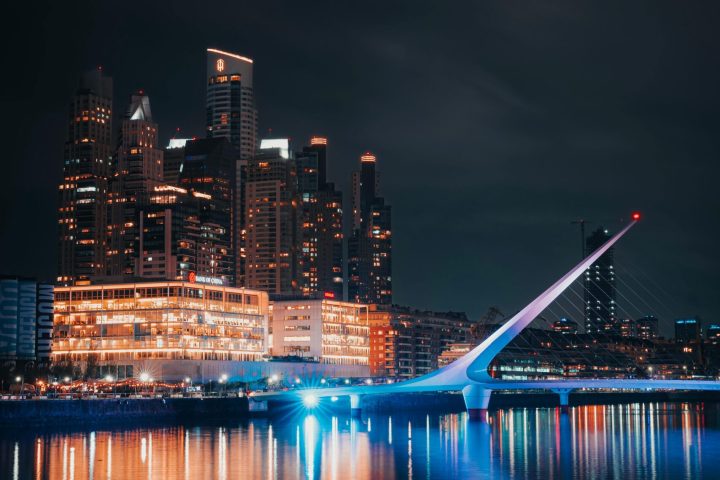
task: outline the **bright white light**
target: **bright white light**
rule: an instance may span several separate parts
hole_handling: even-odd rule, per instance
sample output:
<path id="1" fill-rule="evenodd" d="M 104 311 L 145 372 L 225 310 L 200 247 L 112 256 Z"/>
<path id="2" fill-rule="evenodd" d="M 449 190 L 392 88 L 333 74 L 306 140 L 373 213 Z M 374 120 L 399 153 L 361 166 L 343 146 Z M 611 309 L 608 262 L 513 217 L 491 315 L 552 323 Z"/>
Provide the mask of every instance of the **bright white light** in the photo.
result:
<path id="1" fill-rule="evenodd" d="M 18 375 L 15 379 L 16 382 L 20 382 L 21 381 L 21 377 L 19 376 Z"/>
<path id="2" fill-rule="evenodd" d="M 280 156 L 285 159 L 289 159 L 289 139 L 285 138 L 281 138 L 277 139 L 261 139 L 260 150 L 273 149 L 279 149 Z"/>
<path id="3" fill-rule="evenodd" d="M 349 379 L 345 379 L 344 383 L 346 384 L 350 384 L 350 380 Z"/>
<path id="4" fill-rule="evenodd" d="M 110 375 L 106 375 L 105 377 L 105 381 L 107 382 L 111 382 L 113 381 L 113 377 Z"/>
<path id="5" fill-rule="evenodd" d="M 274 382 L 278 381 L 279 378 L 277 374 L 273 374 L 271 377 L 271 380 Z"/>
<path id="6" fill-rule="evenodd" d="M 373 382 L 373 380 L 369 378 L 365 380 L 365 382 L 367 385 L 371 385 Z"/>
<path id="7" fill-rule="evenodd" d="M 326 382 L 326 381 L 323 377 L 320 381 L 321 384 L 325 384 Z"/>
<path id="8" fill-rule="evenodd" d="M 317 396 L 310 394 L 303 397 L 303 404 L 304 404 L 306 408 L 313 408 L 317 406 L 319 402 L 319 400 Z"/>
<path id="9" fill-rule="evenodd" d="M 70 377 L 66 376 L 65 378 L 64 376 L 64 382 L 70 382 Z"/>
<path id="10" fill-rule="evenodd" d="M 190 382 L 191 384 L 191 378 L 189 377 L 185 377 L 184 382 L 189 384 Z"/>
<path id="11" fill-rule="evenodd" d="M 296 377 L 295 381 L 298 385 L 299 384 L 302 382 L 300 378 Z"/>
<path id="12" fill-rule="evenodd" d="M 331 399 L 332 402 L 334 402 L 338 401 L 338 397 L 336 396 L 332 396 Z"/>
<path id="13" fill-rule="evenodd" d="M 228 379 L 228 375 L 226 374 L 222 374 L 221 377 L 222 380 L 225 381 Z"/>
<path id="14" fill-rule="evenodd" d="M 149 374 L 145 372 L 144 372 L 140 374 L 140 377 L 139 377 L 142 382 L 146 382 L 150 380 Z"/>

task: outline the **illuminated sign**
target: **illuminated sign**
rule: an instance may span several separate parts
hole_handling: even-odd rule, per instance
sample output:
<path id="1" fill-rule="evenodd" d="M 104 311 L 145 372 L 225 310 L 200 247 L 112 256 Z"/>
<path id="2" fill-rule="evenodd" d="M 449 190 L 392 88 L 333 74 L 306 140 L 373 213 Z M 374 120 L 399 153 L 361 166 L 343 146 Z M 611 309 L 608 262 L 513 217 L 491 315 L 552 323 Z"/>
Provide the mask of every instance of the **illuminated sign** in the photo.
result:
<path id="1" fill-rule="evenodd" d="M 198 283 L 203 284 L 223 286 L 227 283 L 224 278 L 207 276 L 202 275 L 198 275 L 193 271 L 188 272 L 188 281 L 191 283 Z"/>
<path id="2" fill-rule="evenodd" d="M 225 65 L 224 59 L 220 58 L 216 60 L 216 69 L 219 73 L 220 72 L 224 71 Z"/>
<path id="3" fill-rule="evenodd" d="M 335 297 L 335 296 L 334 292 L 324 292 L 324 298 L 330 299 L 334 299 Z"/>

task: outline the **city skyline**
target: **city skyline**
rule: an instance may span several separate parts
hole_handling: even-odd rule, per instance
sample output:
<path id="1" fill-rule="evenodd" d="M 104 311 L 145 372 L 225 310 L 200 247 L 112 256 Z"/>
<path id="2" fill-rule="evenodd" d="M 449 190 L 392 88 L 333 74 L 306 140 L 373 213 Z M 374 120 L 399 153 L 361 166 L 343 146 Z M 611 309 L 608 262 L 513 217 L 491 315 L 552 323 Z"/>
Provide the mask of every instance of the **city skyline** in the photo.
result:
<path id="1" fill-rule="evenodd" d="M 90 63 L 72 71 L 68 65 L 62 74 L 74 83 L 83 69 L 101 61 L 116 83 L 114 111 L 121 112 L 133 82 L 145 81 L 159 128 L 162 147 L 177 125 L 189 134 L 203 137 L 203 74 L 204 49 L 211 46 L 248 55 L 256 60 L 255 80 L 260 114 L 260 137 L 272 126 L 274 135 L 290 133 L 295 140 L 319 133 L 330 138 L 329 175 L 348 198 L 347 172 L 354 167 L 359 154 L 368 149 L 377 153 L 383 174 L 383 194 L 395 208 L 393 292 L 398 303 L 439 310 L 465 310 L 475 317 L 490 305 L 499 304 L 510 310 L 524 301 L 554 272 L 552 264 L 570 264 L 575 258 L 576 232 L 569 221 L 581 217 L 617 229 L 619 219 L 635 207 L 647 213 L 643 229 L 616 252 L 618 265 L 626 259 L 640 266 L 674 297 L 676 317 L 699 315 L 711 322 L 718 318 L 717 274 L 713 272 L 717 255 L 708 245 L 717 230 L 717 217 L 710 214 L 718 206 L 707 182 L 716 166 L 700 157 L 714 151 L 691 154 L 691 168 L 678 173 L 680 180 L 699 186 L 679 195 L 657 195 L 658 185 L 672 190 L 666 175 L 659 179 L 649 158 L 624 163 L 625 155 L 652 145 L 665 170 L 688 149 L 704 148 L 702 132 L 686 133 L 687 147 L 673 143 L 670 156 L 657 153 L 670 146 L 661 134 L 667 126 L 648 126 L 647 138 L 629 139 L 631 131 L 607 129 L 614 117 L 604 118 L 598 127 L 575 132 L 562 142 L 555 124 L 547 128 L 560 156 L 589 155 L 577 165 L 561 160 L 544 176 L 541 188 L 529 181 L 536 156 L 546 162 L 553 158 L 548 144 L 521 153 L 523 134 L 515 128 L 502 129 L 505 116 L 516 112 L 524 121 L 536 118 L 525 110 L 548 106 L 544 101 L 527 101 L 531 94 L 507 78 L 494 77 L 502 68 L 481 78 L 478 90 L 470 89 L 472 111 L 495 106 L 491 121 L 461 127 L 464 104 L 455 104 L 452 122 L 458 132 L 448 133 L 437 124 L 439 134 L 431 140 L 416 138 L 409 114 L 397 118 L 396 105 L 378 109 L 378 116 L 398 119 L 394 129 L 383 117 L 384 135 L 362 107 L 345 122 L 334 119 L 339 110 L 328 107 L 323 83 L 315 72 L 306 72 L 305 100 L 296 86 L 283 92 L 276 80 L 266 82 L 283 66 L 289 45 L 262 46 L 259 39 L 229 40 L 229 32 L 195 40 L 178 65 L 172 64 L 173 56 L 138 72 L 127 69 L 128 53 L 117 52 L 109 58 L 88 47 L 69 63 Z M 44 171 L 56 171 L 62 157 L 62 140 L 57 143 L 71 90 L 55 88 L 53 100 L 60 123 L 51 114 L 31 123 L 44 126 L 47 141 L 24 148 L 30 152 L 13 156 L 18 162 L 11 192 L 38 191 L 38 213 L 32 224 L 54 229 L 56 191 L 46 185 L 60 180 L 29 182 L 26 162 L 41 158 Z M 2 258 L 8 272 L 52 278 L 55 248 L 40 236 L 19 245 L 13 234 L 28 221 L 6 211 L 2 217 Z M 375 44 L 368 62 L 383 65 L 394 58 L 411 71 L 418 66 L 418 42 L 389 43 L 389 52 Z M 501 132 L 504 144 L 491 146 L 479 141 L 475 157 L 461 152 L 467 145 L 451 143 L 478 130 L 480 139 Z M 169 109 L 179 87 L 162 90 L 158 81 L 169 75 L 184 87 L 188 103 Z M 596 104 L 580 108 L 579 116 L 586 121 L 611 112 Z M 371 82 L 372 89 L 361 97 L 374 104 L 387 95 L 380 85 Z M 598 186 L 585 184 L 579 193 L 571 177 L 580 174 L 582 178 L 592 175 Z M 613 88 L 612 81 L 607 94 L 622 106 L 634 104 Z M 444 237 L 458 247 L 439 251 L 428 248 Z M 333 79 L 337 87 L 358 88 L 354 79 L 343 77 Z M 429 78 L 409 82 L 414 87 L 429 88 Z M 438 276 L 456 281 L 424 287 Z M 658 311 L 653 313 L 665 324 L 674 320 Z M 644 102 L 658 98 L 645 92 L 637 92 Z M 610 160 L 595 171 L 592 163 L 605 158 Z M 430 188 L 437 198 L 431 203 L 423 192 Z M 316 67 L 318 60 L 307 53 L 302 57 Z M 524 278 L 516 283 L 513 272 L 524 271 Z M 425 268 L 419 274 L 413 267 L 420 260 Z M 411 97 L 402 95 L 392 101 L 407 102 Z M 348 64 L 340 64 L 337 71 L 347 72 Z M 657 88 L 656 81 L 637 82 Z M 453 99 L 439 93 L 443 103 Z M 528 135 L 536 143 L 538 131 Z M 563 99 L 555 90 L 550 97 Z M 550 116 L 557 122 L 561 111 Z M 365 129 L 353 136 L 358 125 Z M 522 268 L 533 261 L 533 269 Z M 608 180 L 613 188 L 602 187 Z M 311 109 L 313 98 L 318 108 Z"/>

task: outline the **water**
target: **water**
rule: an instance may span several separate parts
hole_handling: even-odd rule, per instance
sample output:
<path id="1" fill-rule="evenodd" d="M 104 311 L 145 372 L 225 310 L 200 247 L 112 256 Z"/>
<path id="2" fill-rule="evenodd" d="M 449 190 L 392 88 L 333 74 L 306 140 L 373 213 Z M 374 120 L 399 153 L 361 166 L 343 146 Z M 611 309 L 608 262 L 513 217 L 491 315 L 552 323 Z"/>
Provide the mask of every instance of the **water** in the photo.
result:
<path id="1" fill-rule="evenodd" d="M 525 408 L 492 412 L 489 425 L 468 420 L 466 413 L 450 414 L 371 415 L 360 420 L 323 411 L 303 412 L 284 418 L 258 419 L 223 424 L 153 427 L 104 428 L 68 431 L 7 431 L 0 433 L 0 479 L 48 478 L 53 479 L 195 479 L 276 478 L 327 479 L 380 478 L 512 478 L 516 479 L 559 478 L 595 479 L 720 478 L 720 404 L 652 404 L 576 407 L 565 417 L 557 409 Z"/>

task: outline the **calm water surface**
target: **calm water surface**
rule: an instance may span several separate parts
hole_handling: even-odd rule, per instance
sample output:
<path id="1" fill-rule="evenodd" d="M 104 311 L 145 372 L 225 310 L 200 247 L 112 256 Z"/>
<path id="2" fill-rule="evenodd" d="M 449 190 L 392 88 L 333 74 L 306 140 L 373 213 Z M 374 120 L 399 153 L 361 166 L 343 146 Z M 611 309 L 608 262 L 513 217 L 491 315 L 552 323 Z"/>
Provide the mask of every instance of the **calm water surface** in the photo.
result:
<path id="1" fill-rule="evenodd" d="M 652 404 L 575 407 L 568 416 L 561 416 L 558 409 L 524 408 L 492 412 L 489 425 L 468 420 L 466 414 L 370 415 L 360 421 L 320 410 L 281 418 L 259 419 L 216 425 L 81 430 L 0 432 L 0 479 L 48 478 L 53 479 L 171 479 L 300 478 L 304 479 L 403 478 L 513 478 L 517 479 L 558 478 L 596 479 L 711 478 L 720 479 L 720 407 L 716 404 Z"/>

